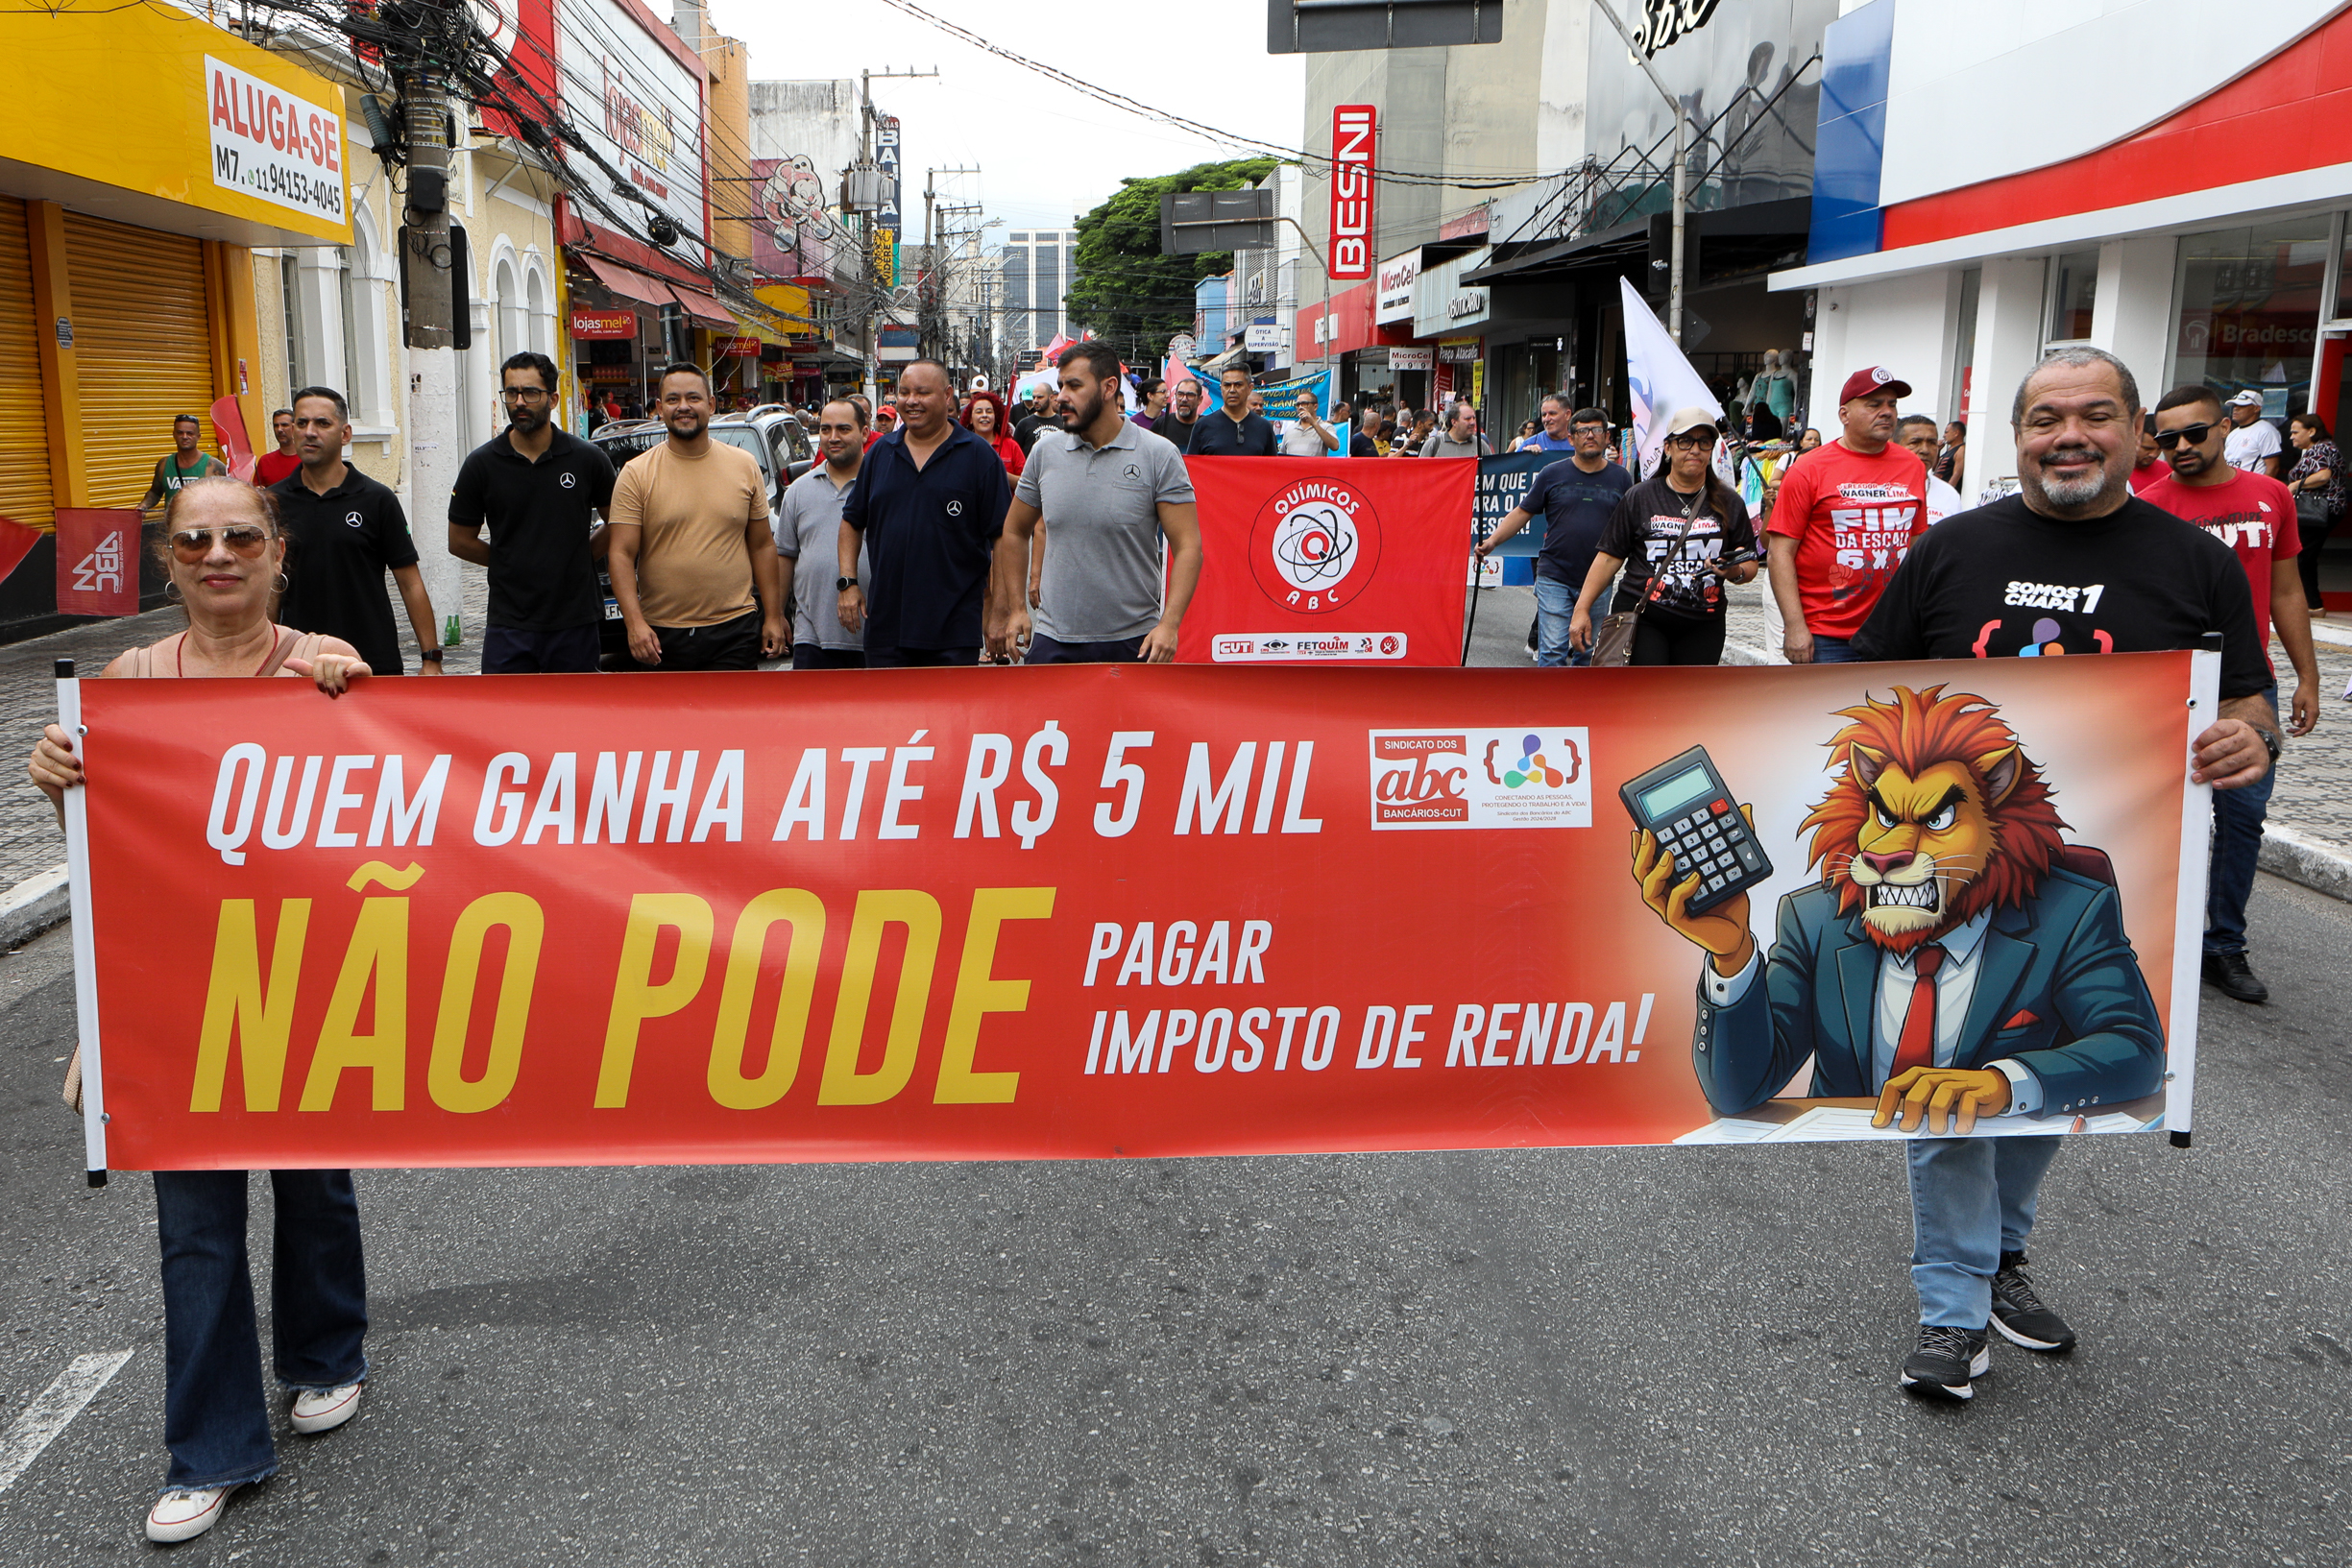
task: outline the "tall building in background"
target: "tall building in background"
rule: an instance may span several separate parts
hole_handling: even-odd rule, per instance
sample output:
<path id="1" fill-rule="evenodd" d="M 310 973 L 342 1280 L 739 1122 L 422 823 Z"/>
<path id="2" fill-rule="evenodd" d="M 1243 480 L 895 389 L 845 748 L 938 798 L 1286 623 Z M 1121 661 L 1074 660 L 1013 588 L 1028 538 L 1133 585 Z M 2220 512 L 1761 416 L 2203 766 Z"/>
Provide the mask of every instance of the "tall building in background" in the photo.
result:
<path id="1" fill-rule="evenodd" d="M 1009 231 L 1002 254 L 1002 296 L 1006 339 L 1016 351 L 1040 348 L 1069 330 L 1063 303 L 1073 280 L 1077 230 L 1070 229 Z"/>

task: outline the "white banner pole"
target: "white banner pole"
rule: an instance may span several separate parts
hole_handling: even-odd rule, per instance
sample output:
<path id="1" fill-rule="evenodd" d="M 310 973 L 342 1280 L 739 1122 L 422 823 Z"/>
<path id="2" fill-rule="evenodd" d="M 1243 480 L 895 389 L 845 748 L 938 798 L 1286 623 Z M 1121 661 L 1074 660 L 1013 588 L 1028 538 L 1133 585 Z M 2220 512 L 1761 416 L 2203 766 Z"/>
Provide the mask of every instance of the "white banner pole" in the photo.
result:
<path id="1" fill-rule="evenodd" d="M 108 1179 L 105 1095 L 95 962 L 85 786 L 63 791 L 62 810 L 67 845 L 72 952 L 82 1074 L 86 1172 L 89 1186 L 104 1187 Z M 73 660 L 56 661 L 59 723 L 69 737 L 76 760 L 84 759 L 85 727 L 83 723 L 80 681 L 75 677 Z"/>
<path id="2" fill-rule="evenodd" d="M 2201 999 L 2201 957 L 2211 856 L 2212 786 L 2188 781 L 2194 764 L 2194 739 L 2219 717 L 2221 654 L 2200 650 L 2193 654 L 2184 747 L 2183 792 L 2167 1056 L 2166 1125 L 2174 1147 L 2191 1146 L 2196 1047 Z"/>

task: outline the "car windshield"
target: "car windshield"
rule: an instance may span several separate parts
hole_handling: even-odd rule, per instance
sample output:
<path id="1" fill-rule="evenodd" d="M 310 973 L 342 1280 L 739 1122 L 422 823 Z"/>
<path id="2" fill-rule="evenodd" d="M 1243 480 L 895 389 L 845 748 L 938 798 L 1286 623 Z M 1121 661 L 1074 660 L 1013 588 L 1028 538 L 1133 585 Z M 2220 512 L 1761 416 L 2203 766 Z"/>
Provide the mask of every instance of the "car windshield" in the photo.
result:
<path id="1" fill-rule="evenodd" d="M 708 431 L 712 438 L 749 452 L 757 459 L 764 456 L 760 432 L 754 427 L 743 425 L 713 425 Z"/>

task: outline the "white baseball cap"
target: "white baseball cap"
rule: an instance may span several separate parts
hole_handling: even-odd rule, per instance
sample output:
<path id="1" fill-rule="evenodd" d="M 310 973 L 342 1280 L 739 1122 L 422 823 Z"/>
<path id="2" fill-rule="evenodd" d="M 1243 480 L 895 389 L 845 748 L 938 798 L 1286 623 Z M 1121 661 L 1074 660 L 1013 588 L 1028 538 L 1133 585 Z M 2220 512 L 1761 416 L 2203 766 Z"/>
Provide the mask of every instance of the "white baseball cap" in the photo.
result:
<path id="1" fill-rule="evenodd" d="M 1669 436 L 1680 435 L 1698 428 L 1705 428 L 1720 434 L 1720 422 L 1718 416 L 1702 407 L 1688 406 L 1675 412 L 1667 423 L 1665 434 Z"/>
<path id="2" fill-rule="evenodd" d="M 2239 406 L 2261 407 L 2265 400 L 2262 394 L 2251 389 L 2244 389 L 2227 400 L 2230 406 Z"/>

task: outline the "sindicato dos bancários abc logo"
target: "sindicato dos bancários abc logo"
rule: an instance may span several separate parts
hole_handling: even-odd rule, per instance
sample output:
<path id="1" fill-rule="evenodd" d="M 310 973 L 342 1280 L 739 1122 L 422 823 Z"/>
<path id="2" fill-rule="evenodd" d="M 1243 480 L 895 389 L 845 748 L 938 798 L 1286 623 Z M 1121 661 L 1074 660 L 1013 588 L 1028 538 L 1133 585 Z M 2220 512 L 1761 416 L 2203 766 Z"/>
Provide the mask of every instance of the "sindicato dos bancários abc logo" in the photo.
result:
<path id="1" fill-rule="evenodd" d="M 1370 503 L 1353 488 L 1331 479 L 1300 480 L 1278 493 L 1261 510 L 1251 529 L 1249 552 L 1254 580 L 1272 601 L 1289 610 L 1322 614 L 1353 601 L 1375 575 L 1382 542 L 1378 518 Z"/>

